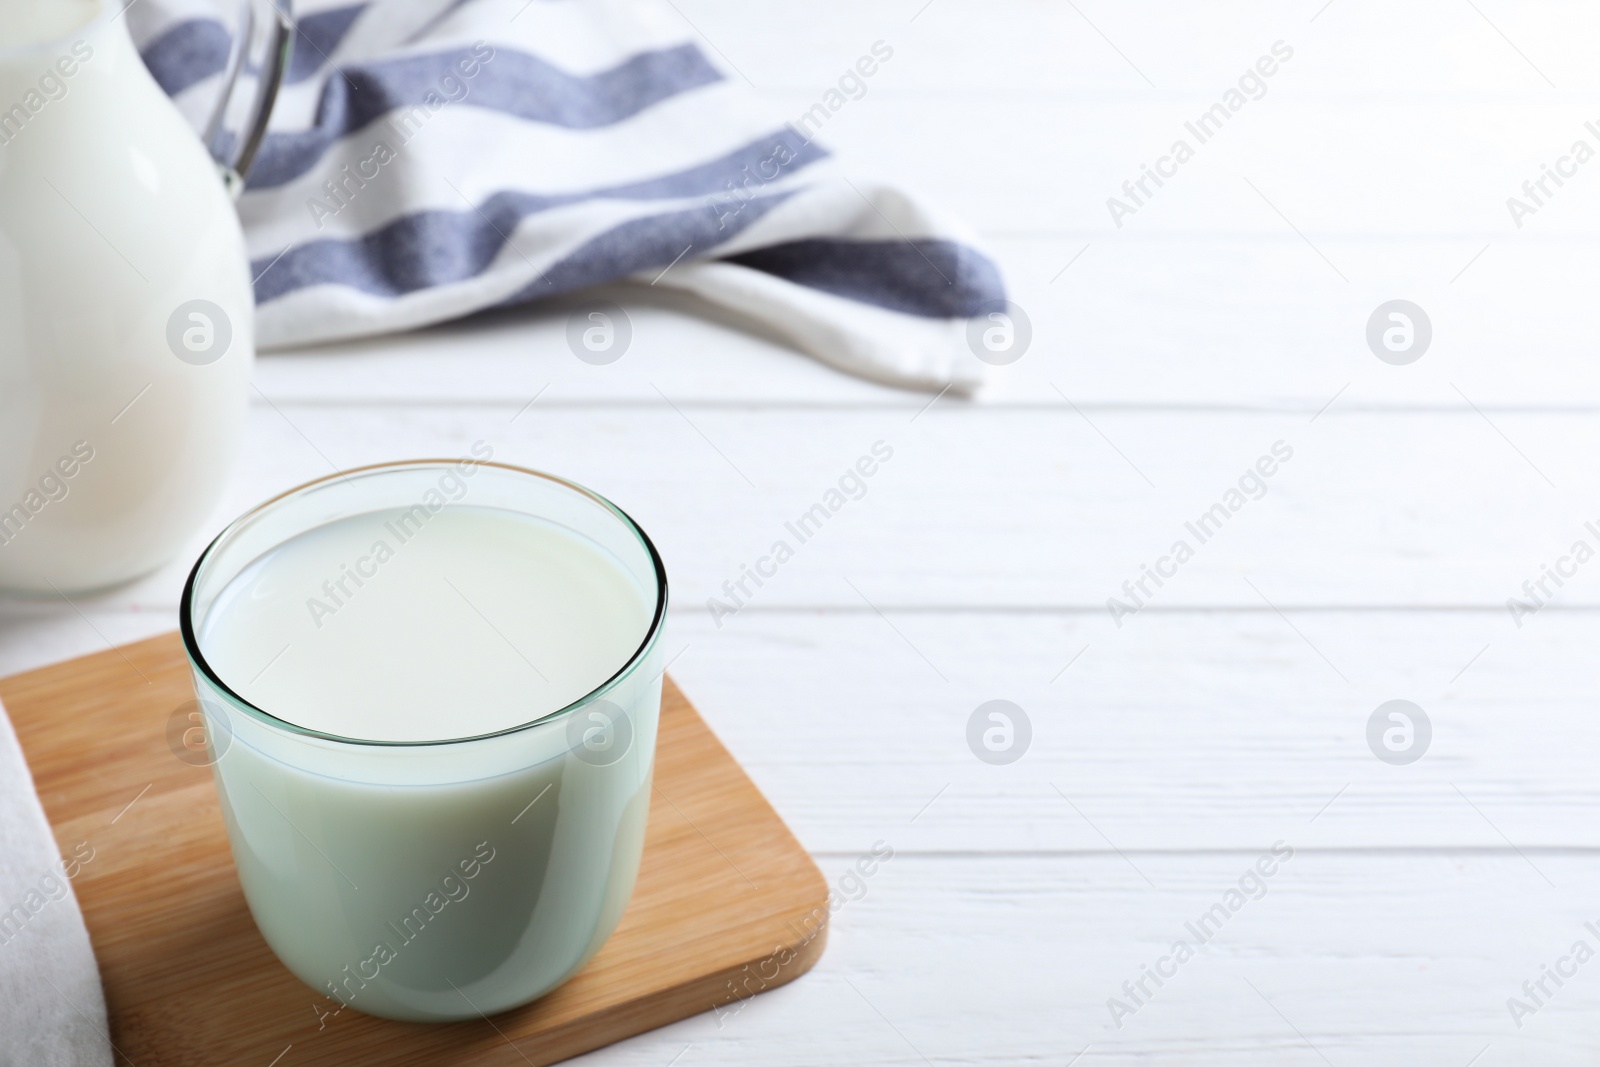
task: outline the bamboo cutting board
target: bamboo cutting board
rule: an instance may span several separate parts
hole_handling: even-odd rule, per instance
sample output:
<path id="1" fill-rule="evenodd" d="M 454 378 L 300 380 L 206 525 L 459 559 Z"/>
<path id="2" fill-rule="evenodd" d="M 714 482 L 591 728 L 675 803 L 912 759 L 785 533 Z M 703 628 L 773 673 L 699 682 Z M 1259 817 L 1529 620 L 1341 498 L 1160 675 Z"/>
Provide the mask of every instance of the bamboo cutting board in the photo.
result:
<path id="1" fill-rule="evenodd" d="M 299 982 L 277 961 L 252 923 L 236 876 L 209 768 L 182 761 L 168 742 L 169 724 L 194 694 L 178 634 L 170 634 L 0 680 L 0 689 L 64 856 L 85 841 L 93 854 L 73 882 L 100 964 L 119 1063 L 188 1067 L 247 1064 L 299 1067 L 549 1064 L 785 983 L 808 970 L 822 953 L 828 912 L 826 883 L 805 851 L 670 679 L 665 683 L 649 829 L 637 887 L 618 928 L 596 957 L 574 978 L 534 1004 L 487 1019 L 448 1024 L 408 1024 L 373 1018 L 345 1008 Z"/>

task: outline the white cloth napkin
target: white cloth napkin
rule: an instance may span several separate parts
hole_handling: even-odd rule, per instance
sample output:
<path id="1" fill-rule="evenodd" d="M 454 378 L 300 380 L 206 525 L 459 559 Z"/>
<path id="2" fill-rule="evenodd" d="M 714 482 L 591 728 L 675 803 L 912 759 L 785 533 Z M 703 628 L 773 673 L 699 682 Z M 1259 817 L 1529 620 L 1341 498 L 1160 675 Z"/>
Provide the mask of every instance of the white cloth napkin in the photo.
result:
<path id="1" fill-rule="evenodd" d="M 81 868 L 60 856 L 10 721 L 0 707 L 0 1067 L 110 1067 L 112 1061 L 105 1007 L 96 961 L 69 877 Z"/>
<path id="2" fill-rule="evenodd" d="M 800 115 L 783 115 L 756 96 L 739 71 L 709 55 L 699 35 L 672 4 L 654 0 L 297 0 L 300 28 L 290 69 L 240 205 L 256 288 L 258 341 L 274 347 L 401 331 L 624 278 L 684 290 L 753 318 L 792 344 L 840 369 L 894 385 L 971 392 L 987 367 L 973 354 L 967 325 L 1007 308 L 1000 274 L 959 223 L 895 187 L 845 176 L 814 137 L 897 68 L 892 42 L 862 42 L 861 56 Z M 217 95 L 231 40 L 211 0 L 143 0 L 129 7 L 129 22 L 147 67 L 197 126 L 203 124 Z"/>

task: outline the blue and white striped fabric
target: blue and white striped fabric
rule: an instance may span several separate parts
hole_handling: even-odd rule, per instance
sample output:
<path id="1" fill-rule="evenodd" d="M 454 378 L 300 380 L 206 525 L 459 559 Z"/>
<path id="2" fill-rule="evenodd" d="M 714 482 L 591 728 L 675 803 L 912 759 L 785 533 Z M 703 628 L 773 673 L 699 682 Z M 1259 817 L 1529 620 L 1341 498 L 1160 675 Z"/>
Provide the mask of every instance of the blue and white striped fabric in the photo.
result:
<path id="1" fill-rule="evenodd" d="M 681 17 L 661 0 L 385 0 L 301 4 L 295 58 L 240 206 L 256 283 L 259 343 L 276 347 L 406 330 L 622 278 L 670 286 L 754 318 L 799 348 L 843 370 L 897 385 L 971 390 L 985 368 L 967 345 L 967 322 L 1005 301 L 999 273 L 957 224 L 895 188 L 846 179 L 817 144 L 763 107 L 745 85 L 710 61 Z M 214 99 L 229 42 L 212 0 L 144 0 L 129 9 L 134 38 L 154 76 L 191 118 L 199 120 Z"/>

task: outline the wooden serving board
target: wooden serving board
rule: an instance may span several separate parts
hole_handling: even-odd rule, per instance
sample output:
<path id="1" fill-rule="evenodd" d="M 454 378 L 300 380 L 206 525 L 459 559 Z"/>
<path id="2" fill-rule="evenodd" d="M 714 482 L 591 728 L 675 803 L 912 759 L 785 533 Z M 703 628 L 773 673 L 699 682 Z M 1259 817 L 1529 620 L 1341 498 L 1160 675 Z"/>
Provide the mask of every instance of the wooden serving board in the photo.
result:
<path id="1" fill-rule="evenodd" d="M 235 872 L 209 767 L 184 763 L 168 743 L 169 719 L 193 697 L 189 669 L 175 633 L 0 680 L 0 689 L 64 856 L 86 841 L 94 853 L 73 882 L 99 961 L 119 1063 L 189 1067 L 246 1064 L 279 1067 L 481 1064 L 546 1065 L 787 982 L 810 969 L 823 950 L 828 912 L 826 882 L 806 852 L 670 679 L 665 683 L 650 820 L 642 864 L 632 901 L 611 939 L 578 975 L 537 1002 L 482 1021 L 407 1025 L 347 1010 L 298 981 L 279 963 L 253 925 Z"/>

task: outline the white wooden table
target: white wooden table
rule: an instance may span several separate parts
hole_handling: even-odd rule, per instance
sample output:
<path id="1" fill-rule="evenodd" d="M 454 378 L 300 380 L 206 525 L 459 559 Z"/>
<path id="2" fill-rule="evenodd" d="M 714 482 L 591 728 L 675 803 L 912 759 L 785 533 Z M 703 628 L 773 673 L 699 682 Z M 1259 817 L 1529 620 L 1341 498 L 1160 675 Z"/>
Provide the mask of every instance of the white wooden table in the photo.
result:
<path id="1" fill-rule="evenodd" d="M 260 359 L 248 452 L 210 530 L 269 494 L 337 467 L 493 445 L 496 457 L 567 474 L 617 499 L 656 537 L 672 572 L 674 674 L 845 895 L 824 960 L 809 976 L 721 1018 L 706 1014 L 591 1055 L 593 1064 L 1588 1064 L 1600 1039 L 1600 961 L 1532 1000 L 1523 988 L 1582 942 L 1600 951 L 1600 738 L 1595 706 L 1600 561 L 1587 563 L 1518 627 L 1505 606 L 1600 519 L 1596 269 L 1600 160 L 1582 166 L 1516 227 L 1505 202 L 1580 139 L 1600 149 L 1596 14 L 1572 2 L 1522 9 L 1502 0 L 1205 4 L 1204 10 L 1036 0 L 674 0 L 684 18 L 786 118 L 799 117 L 879 39 L 895 54 L 821 134 L 860 171 L 900 178 L 967 217 L 999 259 L 1035 338 L 982 404 L 904 394 L 860 383 L 646 290 L 614 291 L 635 328 L 631 350 L 610 367 L 581 364 L 563 342 L 571 302 L 401 338 Z M 11 672 L 172 628 L 186 559 L 139 585 L 98 599 L 0 606 L 0 670 Z M 735 616 L 715 625 L 705 605 L 880 439 L 894 459 Z M 1280 40 L 1294 51 L 1253 98 L 1117 228 L 1107 205 Z M 1434 327 L 1430 349 L 1410 366 L 1380 362 L 1364 339 L 1373 309 L 1396 297 L 1420 304 Z M 967 747 L 968 716 L 993 698 L 1024 708 L 1033 738 L 1020 761 L 989 766 Z M 1368 749 L 1367 719 L 1391 698 L 1424 708 L 1433 737 L 1419 762 L 1391 766 Z M 1184 531 L 1281 440 L 1294 454 L 1203 546 Z M 1135 614 L 1114 624 L 1105 604 L 1184 537 L 1196 550 Z M 1136 999 L 1126 991 L 1219 901 L 1227 916 L 1198 953 Z M 1227 894 L 1276 843 L 1294 853 L 1231 911 Z M 880 840 L 895 857 L 859 885 L 845 872 Z"/>

